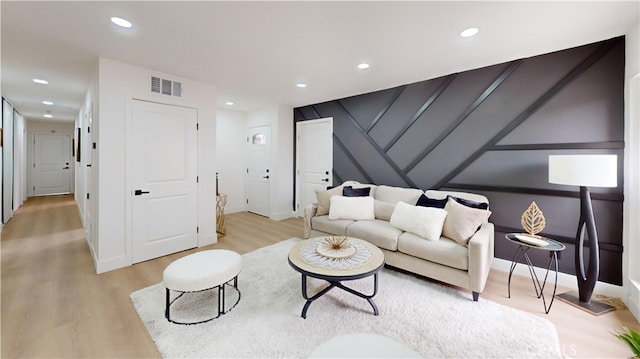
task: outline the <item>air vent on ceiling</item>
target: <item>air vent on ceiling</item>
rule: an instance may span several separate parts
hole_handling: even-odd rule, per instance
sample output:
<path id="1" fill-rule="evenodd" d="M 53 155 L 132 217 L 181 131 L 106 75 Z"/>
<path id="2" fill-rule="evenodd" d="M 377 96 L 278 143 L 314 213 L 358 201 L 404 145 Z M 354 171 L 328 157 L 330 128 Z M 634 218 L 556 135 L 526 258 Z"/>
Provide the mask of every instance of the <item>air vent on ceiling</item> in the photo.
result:
<path id="1" fill-rule="evenodd" d="M 181 83 L 179 82 L 152 76 L 151 79 L 151 92 L 170 96 L 181 97 L 182 89 Z"/>

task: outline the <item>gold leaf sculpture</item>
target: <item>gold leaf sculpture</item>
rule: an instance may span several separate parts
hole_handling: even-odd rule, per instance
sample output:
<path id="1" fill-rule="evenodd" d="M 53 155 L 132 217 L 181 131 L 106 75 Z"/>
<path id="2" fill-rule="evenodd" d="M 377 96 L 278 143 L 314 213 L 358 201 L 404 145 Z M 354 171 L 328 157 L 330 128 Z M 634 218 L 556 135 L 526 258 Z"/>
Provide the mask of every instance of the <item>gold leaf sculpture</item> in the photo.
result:
<path id="1" fill-rule="evenodd" d="M 344 236 L 332 236 L 330 237 L 325 237 L 324 240 L 324 244 L 328 247 L 334 250 L 339 250 L 343 248 L 343 246 L 346 246 L 350 244 L 347 240 L 348 237 Z"/>
<path id="2" fill-rule="evenodd" d="M 524 229 L 529 235 L 534 236 L 541 232 L 546 227 L 546 221 L 542 212 L 534 201 L 533 201 L 526 211 L 522 214 L 521 219 L 521 224 Z"/>

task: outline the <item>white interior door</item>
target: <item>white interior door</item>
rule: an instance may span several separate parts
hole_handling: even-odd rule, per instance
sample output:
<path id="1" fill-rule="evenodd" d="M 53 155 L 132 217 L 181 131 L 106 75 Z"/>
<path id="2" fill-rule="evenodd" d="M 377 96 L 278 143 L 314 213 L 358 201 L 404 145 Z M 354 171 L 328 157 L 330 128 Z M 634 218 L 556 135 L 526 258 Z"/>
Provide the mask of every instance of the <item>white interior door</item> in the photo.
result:
<path id="1" fill-rule="evenodd" d="M 298 215 L 302 216 L 304 207 L 316 202 L 315 189 L 325 189 L 333 184 L 332 180 L 333 160 L 332 118 L 322 119 L 298 122 L 296 126 L 297 140 L 297 189 L 298 187 L 297 205 Z"/>
<path id="2" fill-rule="evenodd" d="M 13 108 L 3 97 L 2 102 L 2 112 L 3 130 L 2 134 L 3 150 L 3 161 L 2 176 L 3 180 L 2 197 L 2 222 L 6 224 L 13 214 L 13 180 L 14 176 L 13 153 L 13 140 L 14 136 L 13 131 L 13 115 L 14 113 Z"/>
<path id="3" fill-rule="evenodd" d="M 270 178 L 272 174 L 270 171 L 271 165 L 271 128 L 268 124 L 267 126 L 251 127 L 248 132 L 248 148 L 247 191 L 247 211 L 269 217 Z"/>
<path id="4" fill-rule="evenodd" d="M 131 130 L 131 147 L 127 152 L 131 160 L 130 164 L 131 174 L 130 179 L 132 202 L 131 228 L 132 232 L 132 262 L 134 263 L 197 247 L 197 110 L 194 109 L 133 100 L 132 105 Z"/>
<path id="5" fill-rule="evenodd" d="M 34 195 L 39 196 L 66 193 L 71 193 L 71 188 L 72 173 L 71 166 L 71 137 L 67 135 L 43 134 L 36 134 L 34 140 L 34 158 L 33 177 Z"/>
<path id="6" fill-rule="evenodd" d="M 78 139 L 82 148 L 81 153 L 75 154 L 80 156 L 81 166 L 84 166 L 84 186 L 86 194 L 85 198 L 79 199 L 84 201 L 85 228 L 87 240 L 93 251 L 95 256 L 97 256 L 97 250 L 96 235 L 94 231 L 93 220 L 93 214 L 95 210 L 95 195 L 93 189 L 96 188 L 94 181 L 95 181 L 94 173 L 95 153 L 93 146 L 93 132 L 92 116 L 93 110 L 91 107 L 86 116 L 86 127 L 82 129 L 78 134 L 85 139 Z"/>

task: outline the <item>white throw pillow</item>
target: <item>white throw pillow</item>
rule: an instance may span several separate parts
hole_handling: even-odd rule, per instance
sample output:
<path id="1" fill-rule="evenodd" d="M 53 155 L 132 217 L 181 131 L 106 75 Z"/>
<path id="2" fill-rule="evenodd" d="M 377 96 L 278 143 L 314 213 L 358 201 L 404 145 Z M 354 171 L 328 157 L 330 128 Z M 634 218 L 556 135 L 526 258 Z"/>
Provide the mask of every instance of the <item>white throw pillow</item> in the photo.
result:
<path id="1" fill-rule="evenodd" d="M 390 220 L 390 224 L 397 228 L 417 235 L 431 241 L 436 241 L 440 238 L 447 213 L 444 209 L 431 207 L 414 206 L 401 201 L 396 204 Z"/>
<path id="2" fill-rule="evenodd" d="M 334 196 L 330 198 L 329 217 L 327 217 L 331 220 L 345 219 L 356 220 L 371 220 L 375 219 L 374 204 L 374 198 L 369 196 L 363 197 L 352 197 Z"/>
<path id="3" fill-rule="evenodd" d="M 464 246 L 468 244 L 469 239 L 473 236 L 480 226 L 488 221 L 488 219 L 491 214 L 489 210 L 478 209 L 465 206 L 459 203 L 450 197 L 449 198 L 444 209 L 448 212 L 442 234 L 446 237 L 451 239 Z"/>

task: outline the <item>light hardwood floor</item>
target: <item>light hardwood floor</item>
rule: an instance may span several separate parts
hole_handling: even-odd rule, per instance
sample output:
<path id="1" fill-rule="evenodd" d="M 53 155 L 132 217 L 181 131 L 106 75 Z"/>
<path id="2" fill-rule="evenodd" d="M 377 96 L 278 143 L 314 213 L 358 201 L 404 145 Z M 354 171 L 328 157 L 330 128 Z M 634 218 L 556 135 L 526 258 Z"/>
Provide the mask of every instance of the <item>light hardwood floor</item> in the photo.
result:
<path id="1" fill-rule="evenodd" d="M 19 210 L 4 228 L 1 240 L 1 358 L 33 357 L 160 357 L 158 352 L 130 302 L 129 293 L 161 281 L 164 268 L 175 259 L 200 250 L 223 248 L 243 253 L 292 237 L 302 237 L 302 219 L 290 219 L 278 222 L 248 213 L 238 213 L 226 216 L 227 235 L 220 238 L 217 244 L 152 260 L 114 271 L 98 275 L 95 271 L 75 204 L 71 195 L 30 198 Z M 638 328 L 638 323 L 626 309 L 595 317 L 559 301 L 555 302 L 549 315 L 544 314 L 541 301 L 536 298 L 529 277 L 516 277 L 512 281 L 512 299 L 506 298 L 507 276 L 505 272 L 493 271 L 481 300 L 490 300 L 533 313 L 552 321 L 557 328 L 564 354 L 573 357 L 631 357 L 630 351 L 609 332 L 619 329 L 620 323 Z"/>

